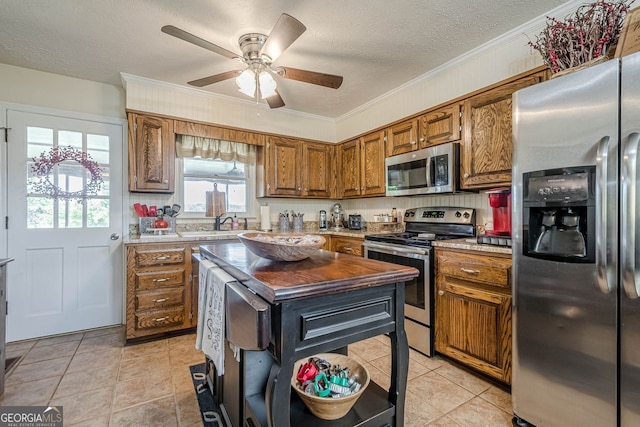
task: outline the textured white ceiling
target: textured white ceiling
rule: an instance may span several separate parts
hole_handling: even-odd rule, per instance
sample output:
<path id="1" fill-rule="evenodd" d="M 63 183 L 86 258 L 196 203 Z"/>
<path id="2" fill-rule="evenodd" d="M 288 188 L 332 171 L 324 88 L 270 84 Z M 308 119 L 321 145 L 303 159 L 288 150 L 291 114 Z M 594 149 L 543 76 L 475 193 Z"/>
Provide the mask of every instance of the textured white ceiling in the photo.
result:
<path id="1" fill-rule="evenodd" d="M 279 90 L 289 109 L 335 118 L 528 21 L 558 6 L 568 0 L 322 0 L 316 1 L 267 0 L 0 0 L 0 62 L 120 86 L 120 72 L 186 86 L 187 81 L 238 68 L 239 63 L 160 32 L 162 25 L 171 24 L 227 49 L 239 53 L 238 38 L 248 32 L 269 33 L 282 12 L 286 12 L 304 23 L 308 30 L 273 64 L 345 76 L 342 87 L 336 90 L 290 80 L 278 79 Z M 207 91 L 246 99 L 236 88 L 232 79 L 202 88 Z"/>

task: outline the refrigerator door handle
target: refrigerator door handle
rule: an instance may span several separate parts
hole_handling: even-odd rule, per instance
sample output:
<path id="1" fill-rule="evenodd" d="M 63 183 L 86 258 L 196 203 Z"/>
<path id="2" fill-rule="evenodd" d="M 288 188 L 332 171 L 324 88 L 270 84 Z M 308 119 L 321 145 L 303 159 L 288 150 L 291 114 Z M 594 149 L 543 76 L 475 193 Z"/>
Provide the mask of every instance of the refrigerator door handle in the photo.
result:
<path id="1" fill-rule="evenodd" d="M 608 294 L 612 290 L 608 278 L 609 268 L 607 260 L 607 223 L 608 219 L 607 215 L 608 199 L 607 187 L 610 137 L 605 135 L 598 143 L 596 163 L 596 252 L 596 264 L 597 284 L 602 293 Z"/>
<path id="2" fill-rule="evenodd" d="M 638 238 L 638 231 L 640 231 L 636 226 L 637 203 L 636 199 L 638 178 L 637 169 L 637 161 L 638 151 L 640 144 L 640 133 L 634 132 L 628 136 L 628 141 L 624 150 L 622 165 L 621 195 L 622 203 L 621 258 L 620 256 L 622 281 L 625 292 L 629 298 L 635 299 L 639 297 L 640 293 L 636 279 L 636 246 Z"/>

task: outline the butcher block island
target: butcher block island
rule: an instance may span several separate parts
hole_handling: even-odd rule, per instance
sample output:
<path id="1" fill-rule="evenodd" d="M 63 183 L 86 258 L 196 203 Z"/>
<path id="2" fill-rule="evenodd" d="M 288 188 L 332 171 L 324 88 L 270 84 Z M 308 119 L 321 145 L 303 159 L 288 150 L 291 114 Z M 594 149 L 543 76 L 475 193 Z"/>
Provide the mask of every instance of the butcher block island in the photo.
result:
<path id="1" fill-rule="evenodd" d="M 278 262 L 259 257 L 236 241 L 200 246 L 199 256 L 216 264 L 236 281 L 226 285 L 227 340 L 241 348 L 239 359 L 234 357 L 229 345 L 225 345 L 224 375 L 211 374 L 214 393 L 228 423 L 234 426 L 286 427 L 291 426 L 403 426 L 409 351 L 404 326 L 404 282 L 418 275 L 418 271 L 412 268 L 319 249 L 307 259 L 294 262 Z M 332 352 L 346 354 L 347 345 L 382 334 L 389 334 L 392 353 L 392 378 L 388 392 L 372 381 L 351 410 L 342 418 L 331 422 L 313 416 L 290 386 L 295 362 L 320 353 Z M 246 326 L 254 320 L 258 331 L 250 330 Z"/>

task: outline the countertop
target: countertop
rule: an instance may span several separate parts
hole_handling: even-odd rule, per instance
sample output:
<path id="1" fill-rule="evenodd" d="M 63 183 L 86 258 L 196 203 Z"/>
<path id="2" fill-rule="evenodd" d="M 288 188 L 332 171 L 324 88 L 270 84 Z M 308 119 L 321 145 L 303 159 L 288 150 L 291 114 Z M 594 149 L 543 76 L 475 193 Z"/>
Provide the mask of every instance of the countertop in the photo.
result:
<path id="1" fill-rule="evenodd" d="M 304 260 L 293 262 L 272 261 L 253 254 L 242 243 L 230 241 L 200 246 L 200 253 L 217 264 L 228 273 L 270 303 L 275 303 L 324 295 L 328 295 L 399 282 L 404 282 L 418 275 L 418 269 L 324 250 L 319 250 L 310 257 Z"/>
<path id="2" fill-rule="evenodd" d="M 245 232 L 258 232 L 261 230 L 224 230 L 222 231 L 199 231 L 201 232 L 192 231 L 173 233 L 161 235 L 143 235 L 136 238 L 128 236 L 123 239 L 124 244 L 159 243 L 184 242 L 196 241 L 200 242 L 220 240 L 236 240 L 236 235 Z M 312 234 L 337 236 L 353 238 L 359 238 L 364 239 L 365 234 L 379 234 L 382 232 L 368 232 L 365 230 L 346 230 L 341 231 L 329 230 L 325 231 L 311 230 L 304 230 L 303 233 Z"/>
<path id="3" fill-rule="evenodd" d="M 470 250 L 481 252 L 496 253 L 512 255 L 512 247 L 499 246 L 484 244 L 478 244 L 475 238 L 471 238 L 469 239 L 455 239 L 434 241 L 432 246 L 437 247 Z"/>

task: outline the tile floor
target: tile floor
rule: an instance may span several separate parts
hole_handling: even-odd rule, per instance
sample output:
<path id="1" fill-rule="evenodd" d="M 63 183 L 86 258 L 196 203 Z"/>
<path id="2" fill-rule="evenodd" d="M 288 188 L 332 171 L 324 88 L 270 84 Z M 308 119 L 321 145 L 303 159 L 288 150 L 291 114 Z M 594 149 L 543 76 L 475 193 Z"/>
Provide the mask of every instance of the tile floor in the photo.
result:
<path id="1" fill-rule="evenodd" d="M 188 367 L 203 361 L 202 353 L 194 349 L 194 335 L 187 335 L 124 347 L 124 327 L 115 327 L 7 344 L 7 357 L 24 356 L 6 377 L 5 393 L 0 399 L 0 405 L 63 405 L 65 427 L 78 426 L 201 426 L 200 415 Z M 428 358 L 411 350 L 405 417 L 405 427 L 469 427 L 478 426 L 493 427 L 511 427 L 511 399 L 509 394 L 496 386 L 440 357 Z M 384 388 L 389 386 L 390 351 L 387 337 L 380 336 L 349 346 L 350 355 L 366 365 L 373 380 Z"/>

